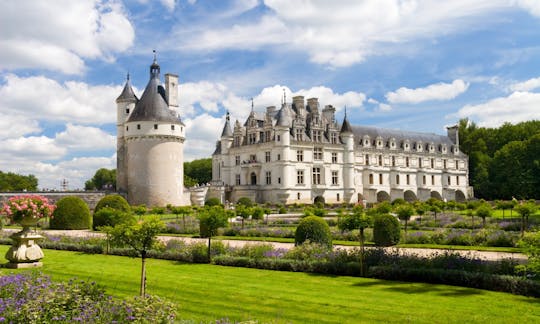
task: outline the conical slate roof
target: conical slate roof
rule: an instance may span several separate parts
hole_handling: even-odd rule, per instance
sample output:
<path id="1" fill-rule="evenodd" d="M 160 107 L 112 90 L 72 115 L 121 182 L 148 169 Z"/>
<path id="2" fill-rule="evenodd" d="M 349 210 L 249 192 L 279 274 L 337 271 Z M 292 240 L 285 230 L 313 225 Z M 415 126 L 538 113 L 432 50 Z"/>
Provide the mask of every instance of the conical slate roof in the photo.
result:
<path id="1" fill-rule="evenodd" d="M 229 112 L 227 112 L 226 117 L 226 121 L 222 132 L 221 137 L 232 137 L 233 135 L 230 125 L 230 117 Z"/>
<path id="2" fill-rule="evenodd" d="M 292 109 L 290 105 L 286 104 L 284 104 L 282 108 L 279 111 L 276 117 L 277 119 L 276 126 L 291 127 L 294 119 L 296 115 L 294 111 Z"/>
<path id="3" fill-rule="evenodd" d="M 150 67 L 151 74 L 150 79 L 140 99 L 135 106 L 135 107 L 127 122 L 142 121 L 152 121 L 163 122 L 180 123 L 179 119 L 174 112 L 170 110 L 167 103 L 164 89 L 160 82 L 159 75 L 159 66 L 155 60 Z"/>
<path id="4" fill-rule="evenodd" d="M 341 128 L 340 133 L 352 133 L 352 128 L 349 122 L 348 121 L 346 114 L 345 115 L 344 120 Z"/>
<path id="5" fill-rule="evenodd" d="M 129 73 L 124 87 L 120 95 L 116 100 L 116 102 L 125 101 L 132 101 L 136 102 L 138 99 L 134 93 L 131 86 L 130 82 Z"/>

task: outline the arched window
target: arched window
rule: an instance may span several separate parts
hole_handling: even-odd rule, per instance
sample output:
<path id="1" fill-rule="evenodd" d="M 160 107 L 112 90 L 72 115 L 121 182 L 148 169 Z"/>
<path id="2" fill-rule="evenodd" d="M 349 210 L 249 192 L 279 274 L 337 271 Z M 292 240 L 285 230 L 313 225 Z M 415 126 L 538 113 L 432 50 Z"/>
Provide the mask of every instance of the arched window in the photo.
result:
<path id="1" fill-rule="evenodd" d="M 251 185 L 256 185 L 257 183 L 257 178 L 255 173 L 253 172 L 252 172 L 250 177 L 251 179 Z"/>

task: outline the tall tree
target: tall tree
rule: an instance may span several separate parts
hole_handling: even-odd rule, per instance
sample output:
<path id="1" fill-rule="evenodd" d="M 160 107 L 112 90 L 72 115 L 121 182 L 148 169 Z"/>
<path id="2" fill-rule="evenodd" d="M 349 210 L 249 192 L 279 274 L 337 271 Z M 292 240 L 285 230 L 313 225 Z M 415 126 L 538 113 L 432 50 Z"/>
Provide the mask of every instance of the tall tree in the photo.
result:
<path id="1" fill-rule="evenodd" d="M 0 191 L 36 191 L 38 184 L 38 180 L 35 176 L 31 174 L 26 176 L 10 172 L 5 173 L 0 170 Z"/>
<path id="2" fill-rule="evenodd" d="M 194 160 L 190 162 L 184 162 L 184 181 L 193 184 L 202 184 L 210 182 L 212 179 L 212 161 L 210 157 L 206 159 L 202 159 Z"/>
<path id="3" fill-rule="evenodd" d="M 116 190 L 116 169 L 111 169 L 101 168 L 96 171 L 93 177 L 89 180 L 85 182 L 85 190 Z"/>

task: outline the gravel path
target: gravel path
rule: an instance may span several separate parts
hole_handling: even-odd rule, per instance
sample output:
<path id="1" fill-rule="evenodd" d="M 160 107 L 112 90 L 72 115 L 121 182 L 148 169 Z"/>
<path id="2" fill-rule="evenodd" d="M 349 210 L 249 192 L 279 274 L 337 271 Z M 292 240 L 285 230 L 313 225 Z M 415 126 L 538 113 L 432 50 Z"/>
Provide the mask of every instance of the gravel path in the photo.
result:
<path id="1" fill-rule="evenodd" d="M 457 253 L 464 256 L 479 258 L 479 259 L 493 261 L 505 259 L 514 259 L 520 263 L 524 263 L 527 259 L 526 255 L 520 253 L 481 251 L 457 250 L 437 249 L 415 248 L 402 248 L 390 247 L 385 249 L 393 252 L 396 251 L 403 255 L 417 255 L 427 257 L 450 251 Z M 253 245 L 270 244 L 276 248 L 290 249 L 295 245 L 292 243 L 287 243 L 256 241 L 232 240 L 221 240 L 221 242 L 232 247 L 241 247 L 245 245 Z M 86 230 L 43 230 L 41 233 L 51 235 L 62 235 L 74 237 L 101 237 L 105 234 Z M 206 243 L 208 239 L 200 238 L 194 238 L 171 236 L 163 235 L 159 237 L 161 241 L 166 242 L 170 240 L 180 240 L 187 243 L 202 242 Z M 334 249 L 350 249 L 359 248 L 356 246 L 352 246 L 334 245 Z M 4 231 L 15 232 L 15 229 L 4 229 Z M 368 250 L 373 247 L 367 247 Z"/>

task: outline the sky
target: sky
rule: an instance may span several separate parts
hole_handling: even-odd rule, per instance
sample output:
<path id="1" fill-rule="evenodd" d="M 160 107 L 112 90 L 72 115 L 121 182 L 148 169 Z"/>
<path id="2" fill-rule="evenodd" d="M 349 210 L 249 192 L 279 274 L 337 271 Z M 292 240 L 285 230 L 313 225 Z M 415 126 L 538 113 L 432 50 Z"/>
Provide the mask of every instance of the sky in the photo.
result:
<path id="1" fill-rule="evenodd" d="M 319 98 L 320 105 L 334 105 L 340 123 L 346 110 L 351 124 L 445 134 L 445 127 L 467 117 L 479 126 L 497 127 L 506 122 L 514 123 L 540 118 L 540 0 L 230 0 L 76 0 L 0 0 L 0 171 L 36 175 L 41 189 L 60 189 L 64 179 L 71 190 L 82 189 L 98 168 L 116 168 L 116 100 L 129 73 L 136 93 L 139 97 L 149 78 L 149 69 L 155 49 L 161 72 L 179 74 L 180 115 L 186 126 L 185 161 L 210 157 L 223 127 L 226 111 L 230 111 L 232 120 L 244 121 L 250 111 L 252 97 L 255 111 L 264 111 L 267 106 L 280 106 L 285 89 L 287 102 L 295 95 Z"/>

